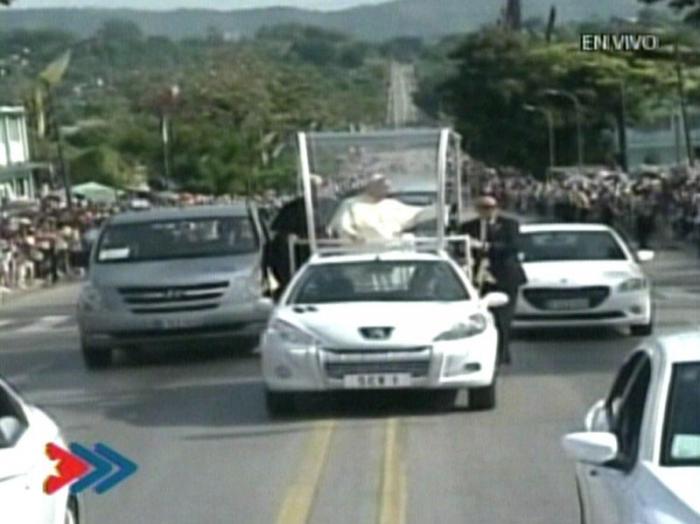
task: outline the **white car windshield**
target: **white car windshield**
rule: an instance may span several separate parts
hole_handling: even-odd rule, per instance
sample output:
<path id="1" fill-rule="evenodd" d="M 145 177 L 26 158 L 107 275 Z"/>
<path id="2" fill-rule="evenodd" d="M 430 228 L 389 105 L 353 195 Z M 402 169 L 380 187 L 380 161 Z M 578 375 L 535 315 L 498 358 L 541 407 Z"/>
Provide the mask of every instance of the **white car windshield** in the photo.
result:
<path id="1" fill-rule="evenodd" d="M 362 262 L 322 265 L 309 267 L 292 293 L 290 304 L 304 304 L 389 301 L 394 302 L 448 302 L 469 300 L 469 292 L 448 263 L 436 261 L 370 261 Z"/>
<path id="2" fill-rule="evenodd" d="M 547 232 L 526 233 L 521 235 L 521 250 L 524 262 L 580 261 L 626 260 L 626 255 L 620 244 L 613 235 L 605 231 L 549 231 Z"/>
<path id="3" fill-rule="evenodd" d="M 97 263 L 110 263 L 224 256 L 251 253 L 257 250 L 257 239 L 249 217 L 209 217 L 201 219 L 194 219 L 159 221 L 109 226 L 101 237 L 97 256 Z"/>
<path id="4" fill-rule="evenodd" d="M 674 367 L 672 382 L 668 403 L 664 435 L 664 450 L 662 460 L 663 465 L 670 466 L 700 466 L 700 362 L 695 363 L 679 364 Z"/>

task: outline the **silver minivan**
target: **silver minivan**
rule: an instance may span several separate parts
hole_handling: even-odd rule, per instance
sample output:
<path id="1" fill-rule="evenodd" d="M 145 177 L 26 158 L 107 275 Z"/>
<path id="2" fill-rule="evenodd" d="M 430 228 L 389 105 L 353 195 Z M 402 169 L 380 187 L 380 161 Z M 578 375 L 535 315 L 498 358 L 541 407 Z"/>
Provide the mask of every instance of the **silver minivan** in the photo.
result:
<path id="1" fill-rule="evenodd" d="M 87 281 L 82 288 L 78 304 L 78 319 L 83 357 L 87 368 L 108 366 L 111 362 L 113 349 L 136 350 L 141 348 L 214 343 L 249 345 L 264 329 L 273 305 L 265 295 L 263 283 L 262 256 L 266 233 L 255 206 L 246 202 L 231 205 L 157 209 L 116 215 L 105 224 L 92 250 Z"/>

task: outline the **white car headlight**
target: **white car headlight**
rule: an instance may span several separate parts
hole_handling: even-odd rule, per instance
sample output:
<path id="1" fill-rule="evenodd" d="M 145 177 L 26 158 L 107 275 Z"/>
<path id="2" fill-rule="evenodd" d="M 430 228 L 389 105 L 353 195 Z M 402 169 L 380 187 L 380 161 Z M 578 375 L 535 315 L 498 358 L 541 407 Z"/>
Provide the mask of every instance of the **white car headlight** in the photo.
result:
<path id="1" fill-rule="evenodd" d="M 268 327 L 268 331 L 277 335 L 286 343 L 291 345 L 307 347 L 316 345 L 317 341 L 313 336 L 290 323 L 279 319 L 273 319 Z"/>
<path id="2" fill-rule="evenodd" d="M 98 288 L 89 283 L 84 285 L 80 295 L 79 303 L 79 307 L 85 311 L 92 312 L 104 309 L 105 306 L 102 293 Z"/>
<path id="3" fill-rule="evenodd" d="M 487 319 L 483 314 L 479 313 L 470 316 L 467 323 L 458 323 L 449 330 L 444 332 L 435 338 L 434 341 L 452 341 L 471 337 L 484 332 L 487 326 Z"/>
<path id="4" fill-rule="evenodd" d="M 621 283 L 618 287 L 618 291 L 623 292 L 638 291 L 647 288 L 647 282 L 645 278 L 636 277 L 628 279 Z"/>

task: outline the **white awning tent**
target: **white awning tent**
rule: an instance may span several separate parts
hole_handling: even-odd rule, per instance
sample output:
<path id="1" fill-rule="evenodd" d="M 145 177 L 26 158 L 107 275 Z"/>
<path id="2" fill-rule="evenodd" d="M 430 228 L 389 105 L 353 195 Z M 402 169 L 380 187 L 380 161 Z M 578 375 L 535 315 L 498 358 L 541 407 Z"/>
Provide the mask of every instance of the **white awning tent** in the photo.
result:
<path id="1" fill-rule="evenodd" d="M 97 204 L 114 204 L 123 193 L 123 191 L 95 182 L 81 184 L 71 187 L 71 193 L 79 198 L 83 198 L 89 202 Z"/>

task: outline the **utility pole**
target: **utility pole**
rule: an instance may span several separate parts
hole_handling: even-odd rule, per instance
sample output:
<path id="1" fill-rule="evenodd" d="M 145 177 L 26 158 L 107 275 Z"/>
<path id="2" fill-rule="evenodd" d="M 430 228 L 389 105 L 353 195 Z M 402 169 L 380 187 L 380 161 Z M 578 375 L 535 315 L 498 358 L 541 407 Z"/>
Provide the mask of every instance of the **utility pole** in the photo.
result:
<path id="1" fill-rule="evenodd" d="M 695 163 L 693 146 L 688 117 L 685 93 L 684 73 L 680 57 L 678 42 L 674 42 L 674 50 L 676 71 L 677 79 L 678 93 L 680 104 L 681 114 L 687 151 L 688 160 L 690 167 L 694 167 Z"/>
<path id="2" fill-rule="evenodd" d="M 58 157 L 62 183 L 63 184 L 66 198 L 66 203 L 69 210 L 73 208 L 73 203 L 69 167 L 65 157 L 61 127 L 56 114 L 53 93 L 53 88 L 47 84 L 46 89 L 48 106 L 50 118 L 50 126 L 53 131 L 56 140 Z"/>
<path id="3" fill-rule="evenodd" d="M 627 118 L 626 89 L 624 80 L 620 80 L 619 84 L 620 90 L 620 97 L 618 135 L 620 150 L 620 164 L 623 170 L 626 172 L 628 171 L 628 154 L 627 131 Z"/>
<path id="4" fill-rule="evenodd" d="M 584 155 L 583 128 L 583 119 L 582 108 L 579 98 L 572 92 L 556 89 L 548 89 L 544 91 L 545 95 L 562 97 L 571 101 L 574 105 L 576 116 L 577 138 L 578 160 L 579 173 L 583 175 Z"/>
<path id="5" fill-rule="evenodd" d="M 543 114 L 546 120 L 548 129 L 549 162 L 550 171 L 555 165 L 555 144 L 554 121 L 553 116 L 551 111 L 545 108 L 527 104 L 523 106 L 523 110 L 530 112 L 539 112 Z"/>

